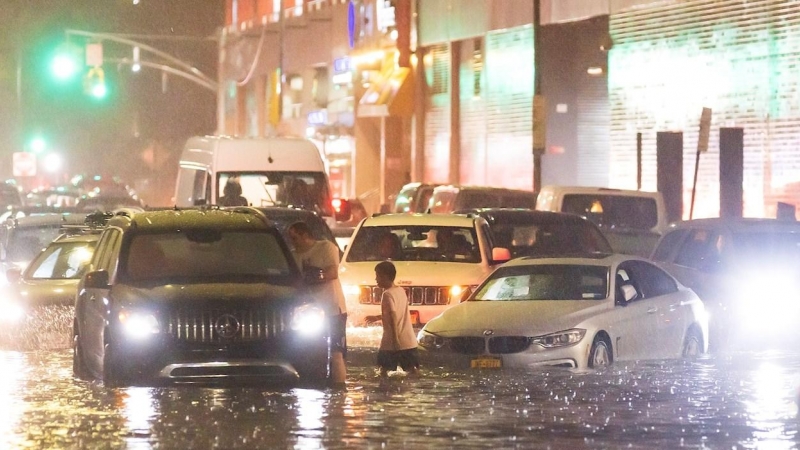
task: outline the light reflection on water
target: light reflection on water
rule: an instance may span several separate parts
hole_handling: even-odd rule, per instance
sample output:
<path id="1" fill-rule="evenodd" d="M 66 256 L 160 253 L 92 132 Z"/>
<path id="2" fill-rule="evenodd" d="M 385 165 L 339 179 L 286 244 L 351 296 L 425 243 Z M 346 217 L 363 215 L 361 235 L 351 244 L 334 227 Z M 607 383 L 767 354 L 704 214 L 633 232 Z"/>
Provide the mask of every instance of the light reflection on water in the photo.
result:
<path id="1" fill-rule="evenodd" d="M 796 401 L 800 384 L 800 353 L 745 353 L 703 358 L 696 361 L 652 361 L 622 364 L 603 371 L 572 372 L 561 369 L 529 371 L 455 371 L 442 367 L 425 367 L 421 379 L 410 379 L 397 372 L 387 379 L 378 378 L 373 365 L 380 329 L 350 333 L 351 354 L 347 390 L 202 388 L 198 387 L 106 389 L 101 384 L 72 381 L 70 349 L 0 353 L 0 448 L 28 447 L 37 448 L 370 448 L 660 448 L 793 448 L 800 445 Z"/>

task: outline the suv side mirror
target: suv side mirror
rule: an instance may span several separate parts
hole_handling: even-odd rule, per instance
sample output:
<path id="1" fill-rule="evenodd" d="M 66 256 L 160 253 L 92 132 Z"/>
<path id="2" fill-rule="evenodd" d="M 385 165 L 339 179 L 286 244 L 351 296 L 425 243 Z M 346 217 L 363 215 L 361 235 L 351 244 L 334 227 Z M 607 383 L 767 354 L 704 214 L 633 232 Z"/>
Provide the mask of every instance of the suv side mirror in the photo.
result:
<path id="1" fill-rule="evenodd" d="M 95 289 L 109 289 L 109 275 L 108 271 L 104 270 L 98 270 L 90 272 L 85 275 L 84 284 L 84 288 Z"/>
<path id="2" fill-rule="evenodd" d="M 511 258 L 510 250 L 506 248 L 500 247 L 494 247 L 492 250 L 492 264 L 500 264 L 509 261 Z"/>
<path id="3" fill-rule="evenodd" d="M 352 208 L 351 203 L 348 199 L 334 198 L 331 203 L 334 210 L 334 214 L 337 222 L 345 222 L 350 220 L 352 216 Z"/>
<path id="4" fill-rule="evenodd" d="M 6 277 L 9 283 L 18 283 L 21 278 L 22 272 L 20 268 L 18 267 L 11 267 L 13 268 L 9 268 L 6 272 Z"/>

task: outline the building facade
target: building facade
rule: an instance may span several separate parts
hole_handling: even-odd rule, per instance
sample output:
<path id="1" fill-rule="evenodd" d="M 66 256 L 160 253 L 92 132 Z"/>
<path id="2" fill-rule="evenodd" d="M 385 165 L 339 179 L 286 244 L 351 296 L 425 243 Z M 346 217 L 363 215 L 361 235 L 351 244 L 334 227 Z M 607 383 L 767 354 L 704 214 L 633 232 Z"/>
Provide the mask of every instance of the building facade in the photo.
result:
<path id="1" fill-rule="evenodd" d="M 744 215 L 774 216 L 777 202 L 800 202 L 800 105 L 797 98 L 800 3 L 790 0 L 541 0 L 538 25 L 534 19 L 533 0 L 282 0 L 228 0 L 229 15 L 221 43 L 220 133 L 247 136 L 289 133 L 315 138 L 329 162 L 335 193 L 344 197 L 359 197 L 370 211 L 377 211 L 408 180 L 532 189 L 534 111 L 546 124 L 546 145 L 541 161 L 541 183 L 629 188 L 656 189 L 656 134 L 661 131 L 683 131 L 683 217 L 688 217 L 701 108 L 713 109 L 709 150 L 699 158 L 695 217 L 717 216 L 719 209 L 719 127 L 744 128 Z M 545 102 L 534 107 L 536 63 Z M 637 177 L 637 132 L 642 136 L 642 170 Z M 275 91 L 283 87 L 282 107 L 277 106 Z"/>

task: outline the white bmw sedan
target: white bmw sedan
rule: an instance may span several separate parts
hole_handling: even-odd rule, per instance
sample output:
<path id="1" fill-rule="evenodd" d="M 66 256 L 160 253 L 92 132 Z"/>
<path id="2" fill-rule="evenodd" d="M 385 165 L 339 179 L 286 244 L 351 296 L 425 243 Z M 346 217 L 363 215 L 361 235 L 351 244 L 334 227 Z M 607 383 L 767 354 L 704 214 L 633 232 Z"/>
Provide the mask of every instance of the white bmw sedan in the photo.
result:
<path id="1" fill-rule="evenodd" d="M 520 258 L 503 265 L 491 274 L 466 301 L 447 310 L 426 324 L 418 336 L 420 349 L 426 357 L 464 367 L 481 368 L 558 366 L 582 369 L 610 365 L 613 361 L 674 358 L 695 356 L 706 351 L 708 324 L 704 306 L 695 293 L 682 285 L 661 269 L 644 259 L 628 255 L 599 255 L 579 258 Z"/>

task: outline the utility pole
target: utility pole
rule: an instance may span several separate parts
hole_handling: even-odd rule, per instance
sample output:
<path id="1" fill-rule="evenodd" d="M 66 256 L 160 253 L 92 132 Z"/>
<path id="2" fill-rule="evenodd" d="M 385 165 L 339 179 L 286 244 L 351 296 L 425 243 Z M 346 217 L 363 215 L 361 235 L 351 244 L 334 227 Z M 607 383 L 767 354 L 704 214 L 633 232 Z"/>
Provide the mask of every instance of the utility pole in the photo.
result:
<path id="1" fill-rule="evenodd" d="M 541 44 L 540 33 L 541 27 L 540 0 L 534 0 L 533 7 L 533 46 L 534 56 L 533 61 L 534 77 L 534 89 L 532 122 L 532 142 L 533 164 L 533 191 L 538 193 L 541 189 L 541 173 L 542 157 L 545 152 L 546 144 L 546 104 L 545 99 L 541 92 Z"/>

